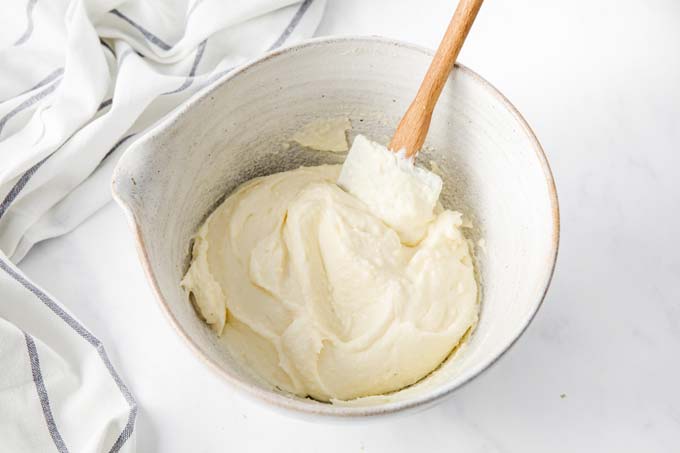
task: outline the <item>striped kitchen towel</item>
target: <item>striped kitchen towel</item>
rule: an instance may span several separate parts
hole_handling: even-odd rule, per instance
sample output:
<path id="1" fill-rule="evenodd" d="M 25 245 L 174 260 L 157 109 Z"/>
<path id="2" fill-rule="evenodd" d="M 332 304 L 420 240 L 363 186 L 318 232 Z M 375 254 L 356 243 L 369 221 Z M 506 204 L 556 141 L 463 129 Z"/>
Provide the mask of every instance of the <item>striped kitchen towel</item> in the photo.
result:
<path id="1" fill-rule="evenodd" d="M 108 452 L 134 450 L 134 431 L 137 407 L 132 394 L 111 363 L 100 341 L 63 305 L 29 280 L 15 265 L 36 242 L 65 233 L 83 221 L 110 199 L 109 185 L 111 172 L 118 156 L 145 130 L 196 92 L 227 74 L 232 68 L 268 50 L 311 36 L 319 23 L 326 0 L 15 0 L 3 3 L 0 18 L 0 451 Z"/>

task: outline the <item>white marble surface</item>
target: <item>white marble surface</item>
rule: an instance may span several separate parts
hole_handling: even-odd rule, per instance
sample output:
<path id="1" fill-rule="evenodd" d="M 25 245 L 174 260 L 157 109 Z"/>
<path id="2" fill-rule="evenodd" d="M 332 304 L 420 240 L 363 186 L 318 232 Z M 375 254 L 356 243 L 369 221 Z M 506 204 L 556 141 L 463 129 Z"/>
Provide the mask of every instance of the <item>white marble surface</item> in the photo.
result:
<path id="1" fill-rule="evenodd" d="M 312 424 L 275 414 L 240 398 L 199 362 L 173 331 L 154 300 L 138 263 L 130 233 L 120 210 L 112 203 L 69 235 L 38 245 L 21 264 L 26 273 L 58 297 L 105 342 L 112 359 L 138 399 L 141 410 L 137 427 L 139 452 L 183 452 L 254 451 L 327 452 L 504 451 L 680 451 L 680 284 L 680 181 L 680 3 L 675 0 L 575 1 L 496 0 L 485 3 L 460 60 L 494 83 L 522 111 L 543 144 L 555 172 L 562 211 L 562 241 L 556 274 L 544 306 L 523 338 L 498 364 L 438 407 L 420 414 L 378 422 L 337 425 Z M 381 34 L 433 47 L 447 24 L 454 0 L 404 1 L 331 0 L 318 34 Z"/>

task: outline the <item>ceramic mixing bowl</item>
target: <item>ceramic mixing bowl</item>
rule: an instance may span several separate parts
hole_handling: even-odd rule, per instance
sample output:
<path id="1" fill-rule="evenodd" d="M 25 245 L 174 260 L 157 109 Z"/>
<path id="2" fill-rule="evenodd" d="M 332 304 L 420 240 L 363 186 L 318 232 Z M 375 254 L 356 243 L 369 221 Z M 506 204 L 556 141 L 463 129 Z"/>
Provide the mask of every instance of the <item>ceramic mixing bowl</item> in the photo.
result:
<path id="1" fill-rule="evenodd" d="M 429 64 L 432 52 L 415 46 L 378 38 L 332 38 L 314 40 L 271 53 L 228 74 L 219 82 L 197 94 L 192 100 L 155 126 L 123 155 L 112 179 L 114 196 L 127 214 L 138 242 L 139 256 L 155 294 L 179 334 L 187 340 L 195 352 L 236 390 L 267 404 L 315 416 L 362 417 L 426 407 L 440 401 L 494 363 L 522 334 L 541 305 L 552 275 L 558 247 L 559 219 L 555 187 L 546 158 L 532 131 L 514 107 L 497 90 L 471 70 L 459 65 L 453 70 L 436 108 L 425 147 L 419 155 L 419 164 L 432 168 L 444 178 L 443 206 L 462 211 L 473 227 L 468 232 L 477 260 L 481 290 L 481 310 L 479 323 L 467 342 L 430 376 L 407 389 L 353 406 L 327 404 L 292 396 L 267 385 L 238 364 L 197 314 L 179 283 L 189 264 L 191 238 L 208 214 L 238 185 L 254 177 L 308 165 L 343 162 L 343 155 L 308 150 L 289 143 L 290 136 L 314 119 L 344 117 L 351 120 L 350 140 L 358 133 L 386 144 L 414 95 Z"/>

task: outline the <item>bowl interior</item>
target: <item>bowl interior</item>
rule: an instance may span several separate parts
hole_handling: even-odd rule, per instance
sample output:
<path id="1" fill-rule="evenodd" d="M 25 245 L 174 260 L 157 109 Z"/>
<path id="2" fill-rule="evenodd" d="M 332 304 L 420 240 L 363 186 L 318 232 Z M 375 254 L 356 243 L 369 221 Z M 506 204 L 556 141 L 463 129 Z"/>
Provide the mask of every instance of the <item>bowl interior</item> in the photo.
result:
<path id="1" fill-rule="evenodd" d="M 473 226 L 468 232 L 477 258 L 482 291 L 480 323 L 469 339 L 438 371 L 412 387 L 388 396 L 369 398 L 347 407 L 324 404 L 282 394 L 240 366 L 198 317 L 178 283 L 188 267 L 191 237 L 212 209 L 239 184 L 254 177 L 306 165 L 342 162 L 343 155 L 307 150 L 287 141 L 303 125 L 317 118 L 348 117 L 352 124 L 351 138 L 360 133 L 385 144 L 416 91 L 431 58 L 429 51 L 380 39 L 343 39 L 311 42 L 279 51 L 235 72 L 217 86 L 200 95 L 178 113 L 162 122 L 125 154 L 114 175 L 114 193 L 133 218 L 140 242 L 142 258 L 154 288 L 178 329 L 200 353 L 232 382 L 271 403 L 308 412 L 339 415 L 381 413 L 431 402 L 470 379 L 498 358 L 522 332 L 539 306 L 552 273 L 557 245 L 557 208 L 552 179 L 539 146 L 528 127 L 502 96 L 473 72 L 460 66 L 453 71 L 435 112 L 425 148 L 418 157 L 421 165 L 434 168 L 444 179 L 443 202 L 446 207 L 462 211 Z"/>

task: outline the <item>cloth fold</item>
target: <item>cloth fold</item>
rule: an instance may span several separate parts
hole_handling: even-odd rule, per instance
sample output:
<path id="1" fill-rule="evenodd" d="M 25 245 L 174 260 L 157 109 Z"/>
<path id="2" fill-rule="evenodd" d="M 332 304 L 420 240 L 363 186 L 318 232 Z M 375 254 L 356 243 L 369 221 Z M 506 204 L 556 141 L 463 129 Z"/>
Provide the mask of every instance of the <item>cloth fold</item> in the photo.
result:
<path id="1" fill-rule="evenodd" d="M 325 6 L 325 0 L 160 0 L 132 1 L 110 0 L 24 0 L 5 4 L 0 20 L 0 371 L 0 451 L 134 451 L 135 399 L 116 372 L 99 340 L 58 302 L 34 284 L 15 267 L 35 243 L 71 230 L 110 200 L 109 182 L 116 160 L 141 133 L 201 89 L 225 76 L 232 68 L 271 49 L 311 36 L 317 27 Z"/>

